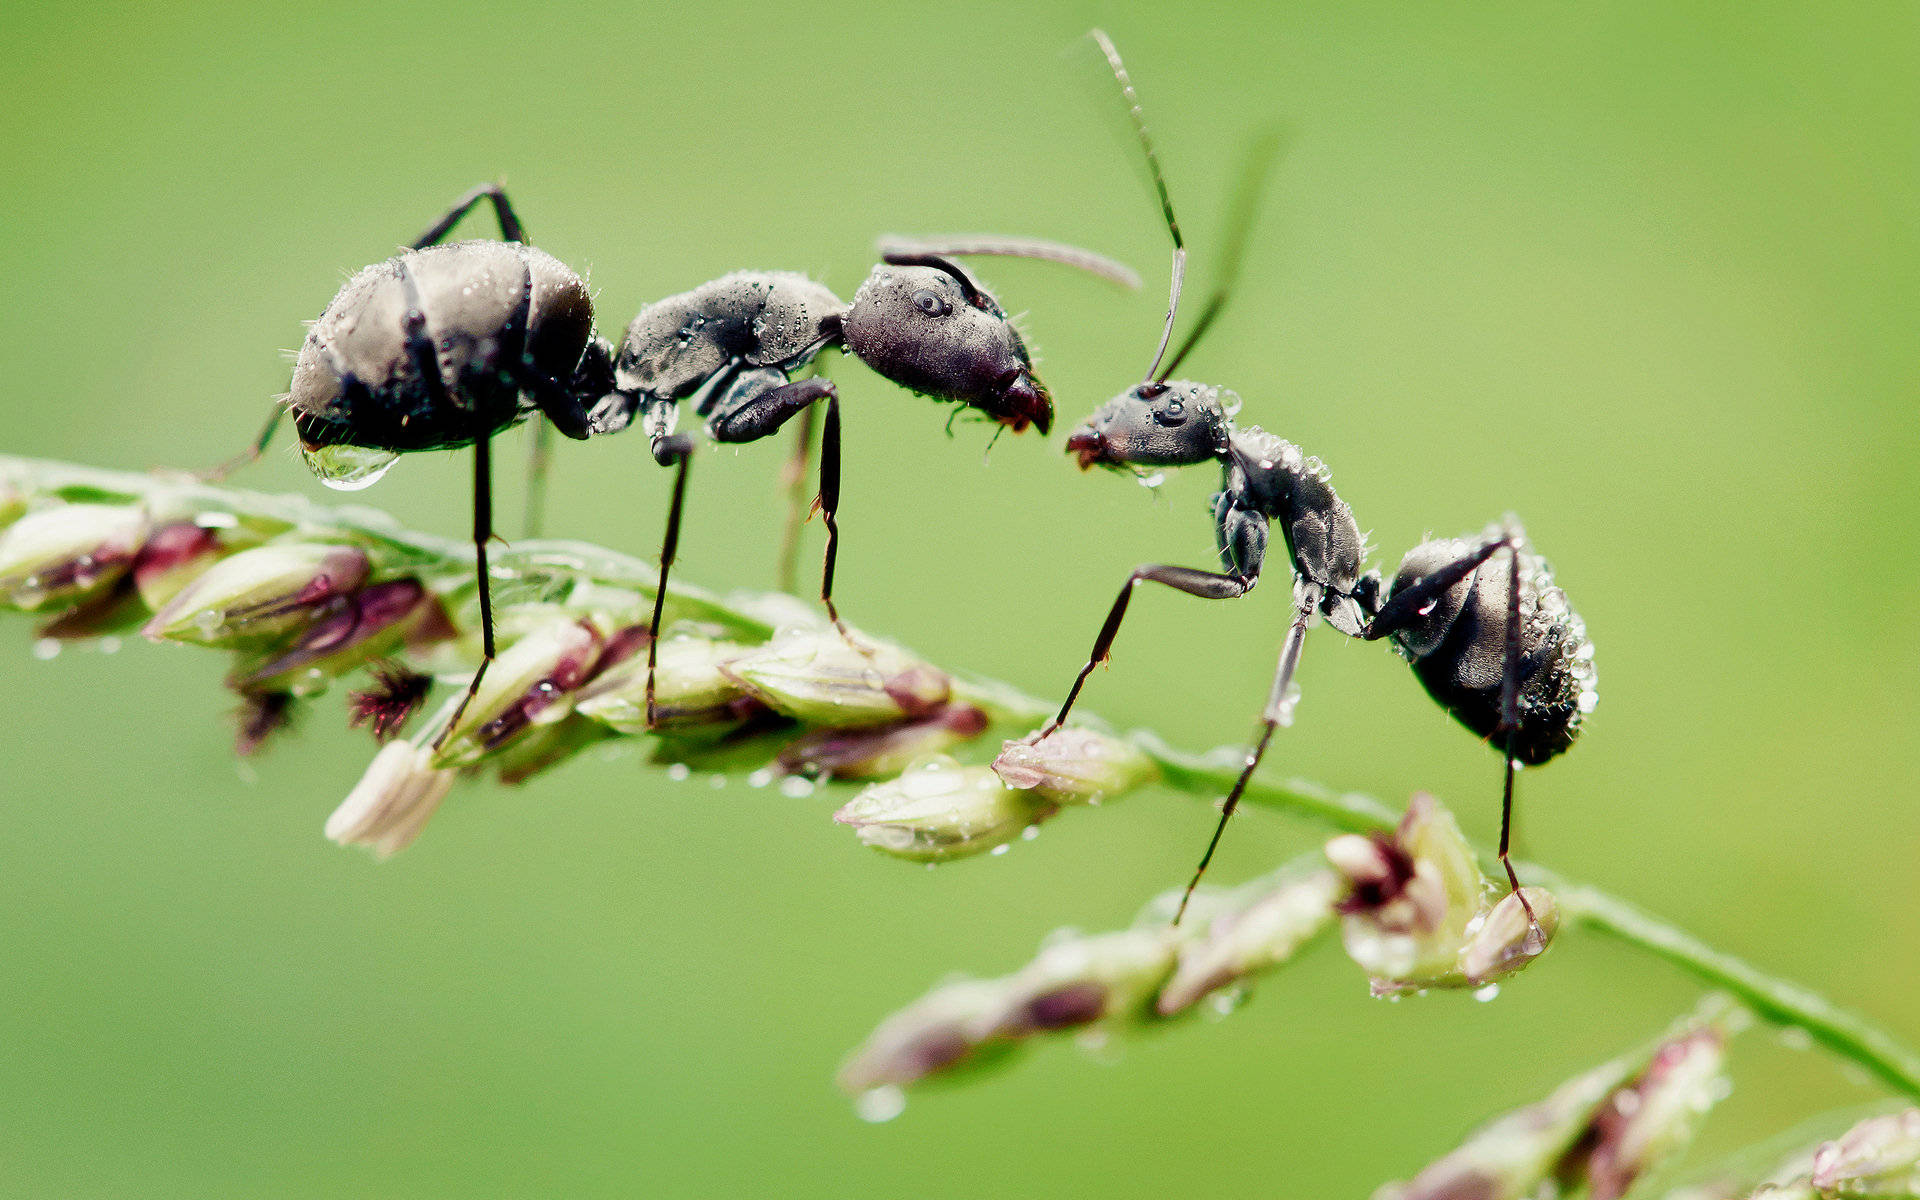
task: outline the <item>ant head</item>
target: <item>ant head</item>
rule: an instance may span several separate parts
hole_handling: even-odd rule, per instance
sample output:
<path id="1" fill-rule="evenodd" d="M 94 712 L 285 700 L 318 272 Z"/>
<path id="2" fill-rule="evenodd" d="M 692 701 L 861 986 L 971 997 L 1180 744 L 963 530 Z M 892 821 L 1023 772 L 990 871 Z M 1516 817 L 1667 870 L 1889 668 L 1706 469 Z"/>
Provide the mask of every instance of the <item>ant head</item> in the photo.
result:
<path id="1" fill-rule="evenodd" d="M 1219 457 L 1228 447 L 1229 425 L 1218 387 L 1191 381 L 1150 381 L 1135 386 L 1101 407 L 1069 436 L 1066 449 L 1076 455 L 1083 470 L 1098 465 L 1113 467 L 1156 467 L 1192 465 Z"/>
<path id="2" fill-rule="evenodd" d="M 1408 658 L 1417 660 L 1433 652 L 1444 640 L 1460 615 L 1475 584 L 1476 574 L 1469 573 L 1456 584 L 1421 608 L 1406 625 L 1393 633 L 1393 639 Z M 1388 590 L 1388 599 L 1431 574 L 1456 562 L 1473 549 L 1472 543 L 1458 538 L 1424 540 L 1405 555 Z M 1488 563 L 1481 570 L 1495 569 L 1499 572 L 1498 586 L 1502 596 L 1506 585 L 1505 560 L 1503 556 L 1498 564 Z"/>
<path id="3" fill-rule="evenodd" d="M 1052 424 L 1052 406 L 1048 393 L 1034 375 L 1028 349 L 998 303 L 957 265 L 936 255 L 924 255 L 914 263 L 892 262 L 877 266 L 855 295 L 843 325 L 848 350 L 880 374 L 918 393 L 967 404 L 1018 432 L 1031 425 L 1044 435 Z"/>

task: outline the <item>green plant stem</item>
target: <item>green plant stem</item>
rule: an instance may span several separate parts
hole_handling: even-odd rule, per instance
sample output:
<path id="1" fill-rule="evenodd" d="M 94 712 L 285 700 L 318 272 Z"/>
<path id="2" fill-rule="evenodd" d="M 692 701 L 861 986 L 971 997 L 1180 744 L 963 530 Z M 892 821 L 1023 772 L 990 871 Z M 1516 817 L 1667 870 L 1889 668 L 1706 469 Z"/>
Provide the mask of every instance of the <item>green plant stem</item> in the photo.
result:
<path id="1" fill-rule="evenodd" d="M 1734 995 L 1765 1020 L 1804 1030 L 1829 1052 L 1866 1070 L 1899 1093 L 1920 1102 L 1920 1058 L 1885 1032 L 1809 990 L 1766 974 L 1616 896 L 1530 863 L 1518 866 L 1522 874 L 1555 892 L 1564 921 L 1604 933 L 1671 963 L 1702 982 Z M 209 485 L 182 474 L 139 474 L 0 455 L 0 508 L 5 508 L 12 490 L 22 499 L 141 503 L 161 514 L 226 513 L 262 526 L 349 539 L 384 551 L 422 573 L 454 580 L 473 571 L 471 545 L 401 529 L 387 514 L 363 507 L 326 508 L 295 497 L 271 496 Z M 517 583 L 544 597 L 584 584 L 651 596 L 657 573 L 648 563 L 598 547 L 570 542 L 523 542 L 498 557 L 494 570 L 495 583 Z M 1307 781 L 1255 782 L 1245 792 L 1244 801 L 1289 813 L 1337 831 L 1360 833 L 1386 832 L 1396 824 L 1400 814 L 1365 794 L 1341 793 Z M 1226 746 L 1201 756 L 1173 748 L 1150 732 L 1140 730 L 1129 737 L 1160 767 L 1167 788 L 1211 802 L 1229 790 L 1244 761 L 1244 749 Z M 671 598 L 677 610 L 763 637 L 770 632 L 788 599 L 744 592 L 722 597 L 677 584 Z M 987 710 L 997 721 L 1030 727 L 1052 714 L 1052 706 L 1001 682 L 961 676 L 955 680 L 955 695 Z"/>
<path id="2" fill-rule="evenodd" d="M 1555 893 L 1564 922 L 1595 930 L 1669 962 L 1705 984 L 1733 995 L 1765 1021 L 1804 1030 L 1818 1045 L 1871 1073 L 1893 1090 L 1920 1101 L 1920 1057 L 1877 1026 L 1808 989 L 1767 974 L 1629 902 L 1534 863 L 1518 863 L 1516 869 L 1524 878 Z M 1343 832 L 1371 833 L 1391 830 L 1400 816 L 1369 796 L 1339 793 L 1306 781 L 1276 783 L 1254 780 L 1243 795 L 1243 801 L 1296 815 Z M 1161 766 L 1167 787 L 1211 800 L 1225 794 L 1239 773 L 1243 750 L 1222 748 L 1202 757 L 1176 750 L 1149 733 L 1136 733 L 1132 739 Z M 1482 850 L 1481 857 L 1491 865 L 1493 857 Z"/>

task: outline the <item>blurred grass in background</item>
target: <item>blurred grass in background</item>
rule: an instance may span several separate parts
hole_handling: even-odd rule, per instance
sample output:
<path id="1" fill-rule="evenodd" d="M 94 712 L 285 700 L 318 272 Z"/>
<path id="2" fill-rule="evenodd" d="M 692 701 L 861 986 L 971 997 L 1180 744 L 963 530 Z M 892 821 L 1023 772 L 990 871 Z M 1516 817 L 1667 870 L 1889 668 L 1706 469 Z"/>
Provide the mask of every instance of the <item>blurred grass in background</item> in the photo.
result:
<path id="1" fill-rule="evenodd" d="M 1233 311 L 1188 368 L 1243 392 L 1243 414 L 1322 456 L 1388 565 L 1425 533 L 1458 534 L 1517 511 L 1598 641 L 1603 703 L 1576 751 L 1521 782 L 1520 846 L 1919 1037 L 1915 699 L 1920 698 L 1917 352 L 1920 16 L 1913 7 L 1635 4 L 1401 7 L 1094 4 L 820 10 L 359 5 L 10 7 L 0 17 L 0 209 L 9 233 L 4 450 L 121 467 L 206 465 L 237 449 L 287 382 L 283 358 L 349 271 L 392 252 L 476 180 L 504 178 L 535 242 L 591 274 L 610 333 L 645 302 L 744 266 L 805 269 L 850 295 L 880 233 L 997 230 L 1075 240 L 1134 261 L 1151 284 L 1132 298 L 1039 263 L 986 265 L 1008 308 L 1026 311 L 1065 425 L 1138 377 L 1156 334 L 1167 246 L 1085 29 L 1103 23 L 1130 58 L 1206 283 L 1228 181 L 1252 128 L 1278 117 L 1293 131 Z M 0 844 L 0 1189 L 16 1195 L 919 1195 L 1359 1194 L 1436 1156 L 1467 1126 L 1648 1035 L 1690 999 L 1688 985 L 1617 947 L 1574 938 L 1497 1002 L 1371 1003 L 1355 968 L 1323 948 L 1224 1025 L 1192 1024 L 1095 1060 L 1055 1046 L 969 1088 L 925 1093 L 891 1126 L 862 1125 L 829 1083 L 836 1061 L 879 1017 L 951 969 L 1007 970 L 1057 923 L 1107 928 L 1187 872 L 1212 818 L 1189 801 L 1150 797 L 1059 824 L 1007 856 L 926 871 L 869 853 L 825 819 L 835 800 L 667 780 L 632 759 L 582 761 L 520 790 L 464 787 L 417 846 L 385 867 L 323 842 L 318 829 L 372 751 L 327 713 L 252 765 L 233 764 L 211 657 L 148 645 L 34 661 L 28 620 L 0 622 L 6 838 Z M 1210 560 L 1206 469 L 1148 492 L 1073 470 L 1054 439 L 988 437 L 846 361 L 845 612 L 950 663 L 1057 696 L 1135 562 Z M 1318 632 L 1308 641 L 1302 713 L 1269 765 L 1400 800 L 1433 788 L 1483 837 L 1495 830 L 1497 766 L 1386 653 Z M 1247 735 L 1286 620 L 1279 576 L 1235 606 L 1146 593 L 1089 706 L 1196 747 Z M 763 444 L 698 460 L 683 570 L 708 587 L 771 581 L 781 448 Z M 668 481 L 634 440 L 560 446 L 548 529 L 653 555 Z M 1872 1093 L 1814 1057 L 1753 1038 L 1694 1161 Z M 364 498 L 423 528 L 457 535 L 467 524 L 466 457 L 415 456 Z M 1238 822 L 1214 871 L 1237 880 L 1311 844 L 1311 834 L 1259 813 Z M 240 483 L 320 494 L 284 446 Z M 502 471 L 502 524 L 515 527 L 518 474 Z"/>

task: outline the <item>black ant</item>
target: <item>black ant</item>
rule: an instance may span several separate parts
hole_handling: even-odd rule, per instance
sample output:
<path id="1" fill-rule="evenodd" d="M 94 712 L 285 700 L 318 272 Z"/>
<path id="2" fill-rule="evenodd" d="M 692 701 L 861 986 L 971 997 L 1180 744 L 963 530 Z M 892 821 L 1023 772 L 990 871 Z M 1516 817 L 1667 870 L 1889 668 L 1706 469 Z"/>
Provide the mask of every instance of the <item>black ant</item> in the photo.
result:
<path id="1" fill-rule="evenodd" d="M 570 438 L 584 439 L 592 433 L 591 409 L 613 384 L 607 344 L 594 336 L 592 300 L 582 277 L 552 256 L 530 245 L 506 195 L 495 184 L 474 187 L 402 253 L 353 274 L 309 329 L 296 361 L 290 393 L 270 417 L 249 452 L 209 473 L 216 478 L 264 453 L 285 413 L 291 411 L 306 463 L 330 486 L 352 489 L 370 485 L 404 452 L 474 447 L 473 537 L 482 632 L 482 658 L 460 707 L 470 703 L 495 655 L 487 550 L 493 535 L 489 445 L 494 434 L 537 413 Z M 455 225 L 483 200 L 492 203 L 502 239 L 442 243 Z"/>
<path id="2" fill-rule="evenodd" d="M 474 537 L 483 655 L 460 708 L 470 702 L 496 653 L 486 549 L 493 534 L 489 450 L 492 435 L 536 413 L 575 440 L 620 431 L 639 414 L 658 462 L 677 466 L 650 629 L 648 706 L 669 569 L 676 554 L 692 439 L 672 432 L 679 402 L 693 396 L 714 440 L 733 443 L 763 439 L 818 400 L 827 401 L 818 502 L 828 531 L 821 596 L 837 627 L 846 632 L 831 599 L 836 550 L 840 447 L 837 391 L 823 378 L 788 380 L 829 346 L 842 346 L 885 376 L 923 394 L 969 406 L 1012 429 L 1050 429 L 1053 408 L 1022 340 L 995 299 L 947 254 L 1015 255 L 1065 263 L 1132 286 L 1138 281 L 1126 267 L 1085 251 L 1041 241 L 974 237 L 943 244 L 894 242 L 849 305 L 803 275 L 781 272 L 740 272 L 646 307 L 632 322 L 618 350 L 593 333 L 592 301 L 580 275 L 526 242 L 523 228 L 501 188 L 485 184 L 469 192 L 405 251 L 352 276 L 308 330 L 284 407 L 277 406 L 248 453 L 208 474 L 216 478 L 265 452 L 283 415 L 291 410 L 307 463 L 332 487 L 367 487 L 403 452 L 474 446 Z M 439 243 L 483 199 L 495 209 L 502 239 Z M 543 458 L 536 438 L 533 493 L 537 498 Z"/>
<path id="3" fill-rule="evenodd" d="M 1517 527 L 1502 528 L 1475 542 L 1429 539 L 1407 555 L 1383 598 L 1379 572 L 1363 571 L 1367 550 L 1350 508 L 1333 492 L 1325 466 L 1290 442 L 1258 428 L 1236 429 L 1219 387 L 1168 378 L 1220 314 L 1240 258 L 1237 245 L 1219 285 L 1191 332 L 1161 369 L 1178 306 L 1185 256 L 1183 241 L 1136 93 L 1112 41 L 1095 29 L 1141 142 L 1175 248 L 1168 322 L 1146 380 L 1104 405 L 1068 437 L 1067 448 L 1084 468 L 1154 469 L 1220 461 L 1224 478 L 1213 507 L 1223 572 L 1161 564 L 1142 565 L 1130 573 L 1059 713 L 1030 740 L 1041 740 L 1063 724 L 1093 668 L 1107 659 L 1135 587 L 1149 580 L 1207 600 L 1242 596 L 1259 581 L 1272 524 L 1279 524 L 1294 573 L 1294 616 L 1281 652 L 1258 734 L 1174 918 L 1178 923 L 1276 729 L 1292 719 L 1294 677 L 1306 631 L 1315 613 L 1347 637 L 1391 640 L 1434 699 L 1454 717 L 1501 750 L 1506 765 L 1499 854 L 1515 892 L 1520 888 L 1508 858 L 1514 765 L 1543 763 L 1571 746 L 1595 700 L 1592 649 L 1583 625 Z M 1245 236 L 1250 188 L 1233 239 Z"/>
<path id="4" fill-rule="evenodd" d="M 837 550 L 841 447 L 839 399 L 833 382 L 817 376 L 791 380 L 829 346 L 842 348 L 883 376 L 917 393 L 978 411 L 1007 429 L 1049 431 L 1054 411 L 1023 340 L 995 298 L 951 257 L 962 255 L 1019 256 L 1063 263 L 1130 286 L 1138 284 L 1130 269 L 1089 252 L 1038 240 L 969 236 L 936 242 L 882 242 L 882 258 L 848 304 L 805 275 L 773 271 L 740 271 L 651 304 L 633 319 L 613 360 L 614 387 L 593 411 L 593 433 L 615 432 L 638 419 L 658 463 L 676 468 L 649 641 L 648 712 L 653 712 L 653 668 L 667 578 L 676 554 L 694 439 L 674 432 L 680 403 L 691 398 L 710 438 L 723 444 L 762 440 L 817 403 L 824 402 L 817 503 L 826 531 L 820 598 L 837 629 L 852 639 L 831 598 Z"/>

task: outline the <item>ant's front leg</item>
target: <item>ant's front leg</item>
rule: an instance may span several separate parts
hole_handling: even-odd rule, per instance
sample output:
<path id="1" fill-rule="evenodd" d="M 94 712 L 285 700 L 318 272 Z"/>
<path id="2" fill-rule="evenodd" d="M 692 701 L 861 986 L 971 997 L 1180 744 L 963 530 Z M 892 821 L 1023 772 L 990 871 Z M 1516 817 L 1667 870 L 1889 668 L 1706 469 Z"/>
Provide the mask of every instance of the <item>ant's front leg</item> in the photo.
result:
<path id="1" fill-rule="evenodd" d="M 840 493 L 841 434 L 837 390 L 831 381 L 817 377 L 788 382 L 777 368 L 742 371 L 721 396 L 707 425 L 716 442 L 741 443 L 768 437 L 816 402 L 824 400 L 827 404 L 820 448 L 818 505 L 827 531 L 820 598 L 835 627 L 849 643 L 860 648 L 834 605 L 832 594 L 838 543 L 837 513 Z M 775 385 L 753 390 L 770 382 Z"/>

